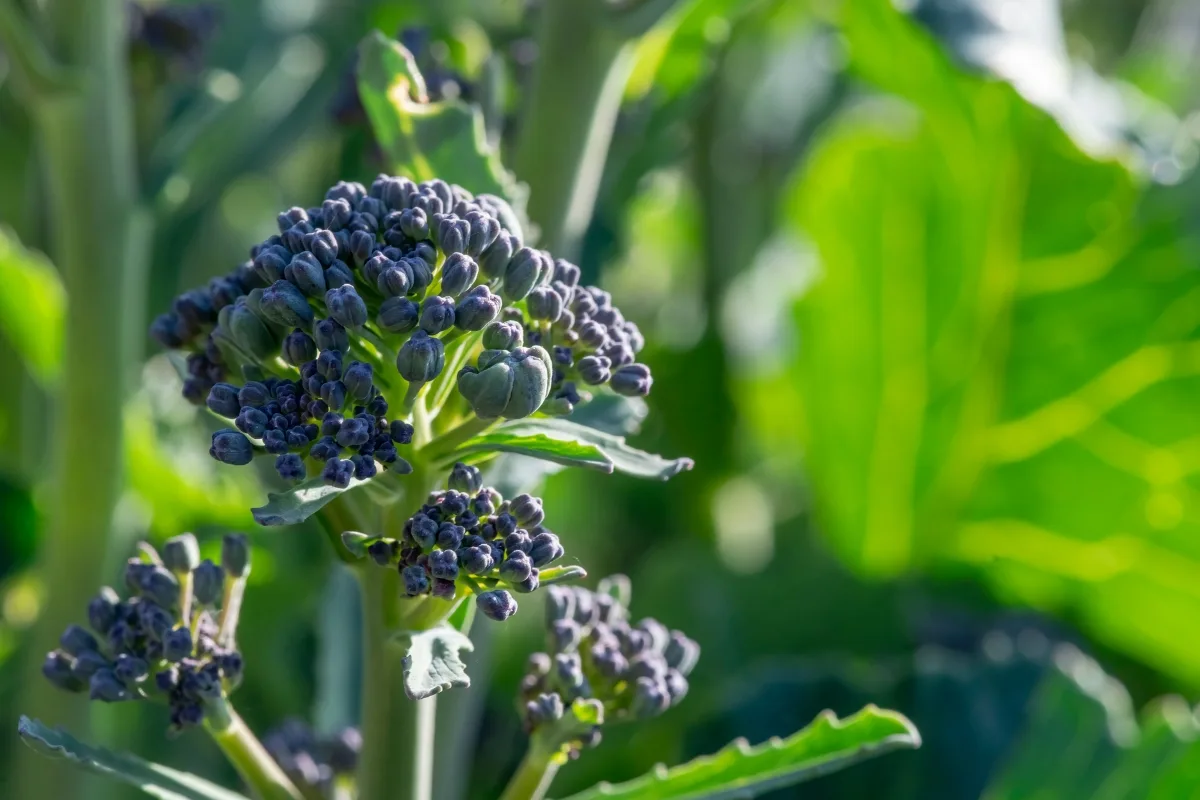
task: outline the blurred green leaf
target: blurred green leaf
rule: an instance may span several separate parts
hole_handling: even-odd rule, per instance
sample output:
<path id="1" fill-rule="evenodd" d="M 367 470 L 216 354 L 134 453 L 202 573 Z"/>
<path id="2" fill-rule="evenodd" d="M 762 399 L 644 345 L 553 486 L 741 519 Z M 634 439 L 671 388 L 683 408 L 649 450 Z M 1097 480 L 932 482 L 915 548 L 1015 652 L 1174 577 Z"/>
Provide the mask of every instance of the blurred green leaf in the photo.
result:
<path id="1" fill-rule="evenodd" d="M 236 479 L 221 471 L 196 469 L 177 453 L 170 451 L 158 437 L 148 408 L 135 400 L 127 406 L 125 418 L 126 468 L 130 490 L 136 493 L 151 515 L 151 525 L 156 534 L 167 536 L 204 525 L 214 525 L 237 528 L 250 524 L 248 510 L 255 501 L 257 483 L 240 477 Z"/>
<path id="2" fill-rule="evenodd" d="M 1052 114 L 1082 149 L 1097 155 L 1130 154 L 1131 149 L 1141 151 L 1148 165 L 1170 157 L 1179 122 L 1162 105 L 1149 114 L 1150 100 L 1131 84 L 1119 85 L 1096 73 L 1088 63 L 1070 58 L 1059 2 L 1047 2 L 1031 7 L 1023 14 L 1007 14 L 1003 5 L 987 0 L 957 0 L 949 3 L 938 0 L 918 0 L 912 9 L 913 17 L 928 29 L 964 67 L 1009 81 L 1027 100 Z"/>
<path id="3" fill-rule="evenodd" d="M 429 102 L 424 81 L 411 54 L 400 44 L 376 31 L 364 39 L 359 50 L 358 86 L 360 96 L 376 137 L 394 171 L 418 181 L 439 178 L 462 186 L 476 194 L 493 194 L 507 201 L 519 215 L 523 214 L 525 190 L 503 166 L 495 149 L 487 143 L 483 119 L 479 109 L 457 100 Z M 515 220 L 501 220 L 513 233 L 521 234 Z"/>
<path id="4" fill-rule="evenodd" d="M 174 770 L 127 754 L 116 754 L 102 748 L 86 745 L 63 731 L 48 729 L 41 722 L 22 716 L 18 726 L 18 733 L 25 742 L 40 753 L 55 758 L 65 758 L 77 767 L 127 783 L 160 800 L 248 800 L 244 797 L 191 774 Z"/>
<path id="5" fill-rule="evenodd" d="M 1200 777 L 1200 727 L 1190 707 L 1179 697 L 1169 697 L 1153 702 L 1143 716 L 1140 729 L 1125 688 L 1094 661 L 1070 645 L 1062 645 L 1054 653 L 1055 666 L 1042 683 L 1032 703 L 1027 724 L 1008 763 L 984 795 L 984 800 L 1005 800 L 1036 797 L 1069 797 L 1081 800 L 1162 800 L 1191 796 Z"/>
<path id="6" fill-rule="evenodd" d="M 57 377 L 62 355 L 62 341 L 67 298 L 62 284 L 52 265 L 41 255 L 24 249 L 11 230 L 0 226 L 0 329 L 24 361 L 30 372 L 44 385 L 51 383 Z"/>
<path id="7" fill-rule="evenodd" d="M 470 687 L 470 680 L 460 653 L 473 650 L 473 646 L 469 638 L 450 624 L 443 624 L 429 630 L 403 633 L 397 637 L 405 644 L 406 652 L 403 658 L 403 673 L 405 692 L 412 701 L 423 699 L 455 687 Z M 459 622 L 463 624 L 468 619 L 465 615 Z"/>
<path id="8" fill-rule="evenodd" d="M 610 462 L 609 472 L 614 468 L 618 471 L 639 477 L 666 480 L 692 468 L 693 462 L 687 458 L 667 459 L 629 446 L 623 437 L 563 419 L 549 418 L 531 418 L 507 422 L 494 432 L 522 437 L 529 436 L 542 436 L 591 446 Z"/>
<path id="9" fill-rule="evenodd" d="M 784 740 L 775 739 L 753 748 L 743 740 L 735 741 L 715 755 L 703 757 L 670 769 L 658 769 L 638 779 L 617 785 L 603 784 L 572 796 L 568 800 L 600 800 L 604 798 L 620 798 L 624 800 L 649 800 L 653 798 L 673 798 L 677 800 L 729 800 L 752 797 L 828 774 L 862 760 L 898 749 L 920 747 L 920 736 L 910 722 L 900 714 L 869 706 L 853 716 L 840 720 L 831 712 L 824 712 L 809 726 Z"/>
<path id="10" fill-rule="evenodd" d="M 608 473 L 613 471 L 613 463 L 596 447 L 581 441 L 560 437 L 553 437 L 540 432 L 514 433 L 500 428 L 470 439 L 445 460 L 449 463 L 472 454 L 502 452 L 523 455 L 570 467 L 574 466 L 594 469 Z"/>
<path id="11" fill-rule="evenodd" d="M 1138 186 L 1124 165 L 1087 158 L 1046 114 L 1028 104 L 1010 86 L 962 75 L 933 43 L 884 0 L 846 5 L 843 29 L 858 73 L 907 101 L 861 107 L 834 124 L 794 187 L 789 218 L 816 242 L 824 272 L 797 309 L 802 345 L 788 374 L 748 385 L 746 402 L 766 413 L 756 422 L 762 446 L 780 455 L 802 440 L 822 527 L 843 557 L 864 572 L 891 576 L 916 566 L 971 563 L 1008 602 L 1078 615 L 1097 636 L 1178 677 L 1200 683 L 1200 645 L 1190 633 L 1200 609 L 1200 417 L 1193 411 L 1200 388 L 1200 279 L 1173 225 L 1137 219 Z"/>

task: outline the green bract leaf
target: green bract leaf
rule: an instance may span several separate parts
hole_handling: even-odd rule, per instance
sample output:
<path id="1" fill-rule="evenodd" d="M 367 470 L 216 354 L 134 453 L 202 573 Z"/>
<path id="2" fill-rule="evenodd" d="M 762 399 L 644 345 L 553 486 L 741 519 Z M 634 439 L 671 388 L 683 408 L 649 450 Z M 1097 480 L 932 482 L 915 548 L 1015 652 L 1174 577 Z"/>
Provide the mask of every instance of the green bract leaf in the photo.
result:
<path id="1" fill-rule="evenodd" d="M 608 473 L 613 472 L 613 462 L 595 446 L 582 442 L 533 432 L 521 434 L 502 429 L 497 429 L 470 439 L 449 457 L 447 461 L 458 460 L 467 455 L 474 453 L 501 452 L 520 454 L 566 466 L 586 467 Z"/>
<path id="2" fill-rule="evenodd" d="M 553 754 L 552 758 L 561 763 L 566 761 L 569 756 L 567 751 L 595 728 L 604 722 L 604 704 L 597 699 L 576 698 L 567 707 L 563 716 L 538 727 L 534 734 L 531 747 L 542 749 Z"/>
<path id="3" fill-rule="evenodd" d="M 585 569 L 578 565 L 567 565 L 569 566 L 550 567 L 542 569 L 539 574 L 539 586 L 546 586 L 582 580 L 588 576 Z"/>
<path id="4" fill-rule="evenodd" d="M 867 758 L 902 748 L 917 748 L 921 738 L 911 722 L 898 713 L 869 706 L 852 716 L 839 721 L 832 712 L 824 712 L 809 726 L 784 740 L 773 739 L 753 748 L 743 740 L 736 740 L 719 752 L 669 769 L 659 768 L 638 779 L 615 785 L 603 783 L 572 796 L 568 800 L 601 800 L 606 797 L 624 800 L 730 800 L 748 798 L 827 774 Z"/>
<path id="5" fill-rule="evenodd" d="M 473 650 L 473 645 L 468 637 L 447 623 L 428 630 L 402 633 L 398 637 L 406 648 L 403 664 L 404 688 L 410 699 L 417 700 L 431 696 L 454 687 L 467 687 L 471 684 L 459 652 Z"/>
<path id="6" fill-rule="evenodd" d="M 496 150 L 487 143 L 484 122 L 478 108 L 456 100 L 428 101 L 424 81 L 411 54 L 401 45 L 376 31 L 364 39 L 359 48 L 358 85 L 360 98 L 371 122 L 375 136 L 395 172 L 419 181 L 439 178 L 468 188 L 476 194 L 494 194 L 506 200 L 519 215 L 523 213 L 525 190 L 502 165 Z M 501 220 L 512 233 L 523 236 L 517 220 Z"/>
<path id="7" fill-rule="evenodd" d="M 102 748 L 86 745 L 61 730 L 47 728 L 41 722 L 22 716 L 18 726 L 18 732 L 22 739 L 34 749 L 50 757 L 64 758 L 80 768 L 127 783 L 160 800 L 248 800 L 244 796 L 223 788 L 192 774 L 178 771 L 126 754 L 116 754 Z"/>
<path id="8" fill-rule="evenodd" d="M 268 504 L 252 509 L 254 519 L 262 526 L 280 526 L 297 524 L 306 520 L 342 493 L 355 489 L 370 481 L 353 478 L 346 490 L 325 483 L 322 477 L 318 476 L 303 482 L 284 492 L 278 493 L 268 493 Z"/>
<path id="9" fill-rule="evenodd" d="M 357 558 L 365 558 L 367 554 L 367 547 L 378 538 L 361 532 L 353 531 L 343 531 L 340 536 L 343 545 L 350 554 Z"/>
<path id="10" fill-rule="evenodd" d="M 668 459 L 636 449 L 626 444 L 624 437 L 608 433 L 567 420 L 554 418 L 539 418 L 509 421 L 487 435 L 500 434 L 524 437 L 540 435 L 551 439 L 591 446 L 600 452 L 611 464 L 609 471 L 615 470 L 639 477 L 665 480 L 693 467 L 694 463 L 688 458 Z"/>
<path id="11" fill-rule="evenodd" d="M 10 230 L 0 227 L 0 329 L 23 360 L 32 375 L 44 384 L 54 381 L 60 367 L 66 299 L 65 291 L 55 270 L 41 255 L 25 250 Z"/>

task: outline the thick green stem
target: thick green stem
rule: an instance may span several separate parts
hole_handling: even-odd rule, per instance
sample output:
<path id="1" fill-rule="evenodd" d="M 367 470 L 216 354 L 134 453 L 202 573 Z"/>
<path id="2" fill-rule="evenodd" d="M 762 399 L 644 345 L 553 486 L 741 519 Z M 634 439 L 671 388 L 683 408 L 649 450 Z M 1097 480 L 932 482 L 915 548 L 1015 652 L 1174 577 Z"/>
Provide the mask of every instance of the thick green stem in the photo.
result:
<path id="1" fill-rule="evenodd" d="M 633 65 L 633 47 L 626 37 L 614 28 L 609 17 L 609 4 L 598 0 L 547 0 L 542 6 L 542 23 L 539 35 L 539 56 L 529 105 L 522 126 L 515 164 L 518 177 L 530 185 L 529 216 L 543 230 L 540 245 L 567 258 L 574 258 L 581 237 L 590 220 L 624 89 Z"/>
<path id="2" fill-rule="evenodd" d="M 542 800 L 548 791 L 560 765 L 559 760 L 554 752 L 539 746 L 534 738 L 516 772 L 510 780 L 499 800 Z"/>
<path id="3" fill-rule="evenodd" d="M 380 569 L 372 564 L 364 566 L 358 573 L 363 592 L 364 656 L 361 721 L 364 746 L 358 770 L 359 800 L 430 800 L 432 796 L 432 770 L 436 699 L 411 701 L 404 692 L 402 676 L 402 653 L 392 640 L 393 632 L 400 623 L 394 612 L 398 603 L 398 574 L 394 571 Z"/>
<path id="4" fill-rule="evenodd" d="M 452 453 L 461 445 L 475 436 L 484 432 L 500 420 L 486 420 L 471 416 L 456 427 L 435 438 L 419 451 L 423 463 L 433 466 L 438 464 Z"/>
<path id="5" fill-rule="evenodd" d="M 205 726 L 218 746 L 256 797 L 266 800 L 302 800 L 301 793 L 250 730 L 227 702 L 219 701 L 212 704 L 212 713 L 206 718 Z"/>
<path id="6" fill-rule="evenodd" d="M 127 70 L 127 9 L 118 0 L 61 0 L 41 4 L 49 34 L 48 50 L 79 79 L 77 87 L 30 98 L 47 188 L 52 256 L 61 273 L 69 300 L 61 377 L 56 400 L 53 482 L 44 507 L 49 510 L 48 524 L 40 540 L 39 571 L 52 584 L 30 642 L 22 707 L 29 715 L 77 730 L 86 727 L 87 702 L 58 692 L 40 676 L 40 662 L 67 624 L 80 618 L 88 598 L 103 581 L 113 529 L 113 513 L 122 488 L 122 406 L 134 375 L 144 334 L 142 315 L 150 218 L 138 205 L 131 97 Z M 9 791 L 13 797 L 76 797 L 78 774 L 46 759 L 20 757 Z"/>

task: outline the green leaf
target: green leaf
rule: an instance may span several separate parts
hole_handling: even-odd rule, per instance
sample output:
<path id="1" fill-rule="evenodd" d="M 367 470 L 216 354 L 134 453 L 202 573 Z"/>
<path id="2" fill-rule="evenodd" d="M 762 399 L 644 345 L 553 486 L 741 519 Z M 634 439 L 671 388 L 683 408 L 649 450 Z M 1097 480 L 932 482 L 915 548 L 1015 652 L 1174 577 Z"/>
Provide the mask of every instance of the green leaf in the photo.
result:
<path id="1" fill-rule="evenodd" d="M 608 473 L 613 472 L 613 462 L 595 446 L 582 442 L 534 432 L 519 434 L 503 429 L 496 429 L 468 440 L 457 450 L 447 458 L 448 462 L 458 460 L 473 453 L 507 452 L 527 456 L 566 466 L 576 466 L 594 469 Z"/>
<path id="2" fill-rule="evenodd" d="M 1166 800 L 1188 796 L 1196 789 L 1200 757 L 1200 726 L 1187 703 L 1178 697 L 1166 697 L 1149 704 L 1139 725 L 1127 690 L 1092 659 L 1068 644 L 1059 646 L 1054 653 L 1054 667 L 1039 686 L 1028 711 L 1028 721 L 1008 761 L 983 796 L 984 800 L 1012 800 L 1035 797 L 1070 797 L 1079 800 Z"/>
<path id="3" fill-rule="evenodd" d="M 624 437 L 602 431 L 567 420 L 555 418 L 531 418 L 507 422 L 496 429 L 494 433 L 518 436 L 540 436 L 592 446 L 618 471 L 639 477 L 666 480 L 694 467 L 692 460 L 687 458 L 668 459 L 633 448 L 626 444 Z"/>
<path id="4" fill-rule="evenodd" d="M 367 555 L 367 547 L 379 538 L 365 533 L 354 531 L 343 531 L 340 536 L 343 545 L 350 554 L 356 558 L 365 558 Z"/>
<path id="5" fill-rule="evenodd" d="M 766 463 L 802 464 L 810 477 L 819 527 L 845 561 L 863 573 L 889 577 L 915 569 L 977 571 L 1005 602 L 1067 614 L 1100 640 L 1193 685 L 1200 685 L 1200 641 L 1193 635 L 1200 608 L 1199 416 L 1194 412 L 1200 391 L 1200 278 L 1175 221 L 1139 212 L 1140 186 L 1124 165 L 1085 156 L 1046 113 L 1032 106 L 1010 86 L 965 75 L 887 0 L 842 4 L 852 65 L 861 77 L 901 98 L 858 108 L 830 125 L 790 191 L 788 218 L 794 234 L 810 237 L 820 254 L 821 273 L 795 311 L 802 346 L 777 374 L 747 379 L 731 394 L 749 408 L 775 410 L 748 416 Z"/>
<path id="6" fill-rule="evenodd" d="M 44 385 L 52 383 L 57 376 L 61 364 L 66 305 L 66 294 L 58 275 L 52 265 L 41 255 L 24 249 L 11 230 L 0 226 L 0 329 L 23 360 L 30 373 Z"/>
<path id="7" fill-rule="evenodd" d="M 248 800 L 244 796 L 225 789 L 197 776 L 158 765 L 127 754 L 116 754 L 102 748 L 86 745 L 61 730 L 47 728 L 41 722 L 22 716 L 19 721 L 18 732 L 23 741 L 42 754 L 55 758 L 65 758 L 77 767 L 127 783 L 160 800 Z"/>
<path id="8" fill-rule="evenodd" d="M 268 493 L 268 501 L 266 505 L 252 509 L 255 521 L 264 526 L 280 526 L 297 524 L 306 520 L 342 493 L 358 488 L 370 481 L 352 478 L 348 487 L 343 489 L 325 483 L 322 477 L 318 476 L 301 483 L 282 493 Z"/>
<path id="9" fill-rule="evenodd" d="M 572 796 L 568 800 L 600 800 L 605 797 L 626 800 L 729 800 L 753 797 L 830 773 L 865 759 L 898 749 L 920 747 L 920 737 L 912 723 L 898 713 L 868 706 L 853 716 L 840 720 L 831 712 L 824 712 L 809 726 L 784 740 L 773 739 L 753 748 L 743 740 L 735 741 L 714 755 L 702 757 L 669 769 L 659 768 L 635 780 L 615 785 L 604 783 Z"/>
<path id="10" fill-rule="evenodd" d="M 543 568 L 539 573 L 539 586 L 547 586 L 583 580 L 588 576 L 585 569 L 578 565 Z"/>
<path id="11" fill-rule="evenodd" d="M 486 140 L 484 121 L 478 108 L 456 100 L 428 101 L 424 81 L 411 54 L 397 42 L 376 31 L 364 38 L 359 50 L 358 83 L 359 93 L 376 138 L 395 172 L 419 181 L 437 178 L 461 185 L 476 194 L 492 194 L 507 200 L 518 215 L 523 213 L 525 190 L 502 165 L 497 152 Z M 501 220 L 511 232 L 522 236 L 518 220 Z"/>
<path id="12" fill-rule="evenodd" d="M 468 637 L 447 623 L 428 630 L 398 634 L 407 651 L 403 659 L 403 675 L 405 691 L 410 699 L 419 700 L 455 687 L 469 687 L 470 681 L 465 665 L 460 656 L 460 652 L 473 650 L 473 645 Z"/>
<path id="13" fill-rule="evenodd" d="M 146 384 L 126 405 L 124 413 L 125 429 L 125 466 L 128 484 L 148 512 L 151 530 L 164 537 L 206 525 L 239 528 L 252 524 L 249 508 L 262 496 L 255 474 L 230 469 L 208 458 L 196 463 L 195 454 L 207 448 L 207 435 L 179 421 L 191 419 L 190 407 L 178 394 L 165 401 L 153 402 L 150 395 L 163 384 L 154 383 L 159 378 L 168 386 L 165 360 L 155 360 L 145 368 Z"/>

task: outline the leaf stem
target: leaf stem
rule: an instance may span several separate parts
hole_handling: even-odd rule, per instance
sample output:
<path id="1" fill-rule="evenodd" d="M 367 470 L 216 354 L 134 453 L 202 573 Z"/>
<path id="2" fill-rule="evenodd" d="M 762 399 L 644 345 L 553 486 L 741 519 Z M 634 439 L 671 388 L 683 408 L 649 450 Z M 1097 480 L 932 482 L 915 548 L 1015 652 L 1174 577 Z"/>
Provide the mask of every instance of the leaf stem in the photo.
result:
<path id="1" fill-rule="evenodd" d="M 517 176 L 530 186 L 528 214 L 542 229 L 541 245 L 567 258 L 573 258 L 584 230 L 590 221 L 624 89 L 633 66 L 633 46 L 611 21 L 607 2 L 596 0 L 548 0 L 541 6 L 542 23 L 538 38 L 539 54 L 530 101 L 521 129 L 515 163 Z"/>
<path id="2" fill-rule="evenodd" d="M 364 746 L 358 773 L 359 800 L 430 800 L 432 796 L 433 747 L 436 718 L 436 699 L 413 701 L 404 693 L 402 656 L 391 640 L 400 619 L 389 619 L 398 602 L 398 573 L 369 564 L 357 570 L 363 595 L 364 659 L 361 720 Z"/>
<path id="3" fill-rule="evenodd" d="M 224 754 L 256 796 L 265 800 L 303 800 L 300 792 L 225 699 L 209 703 L 211 713 L 206 715 L 205 727 Z"/>
<path id="4" fill-rule="evenodd" d="M 540 745 L 535 736 L 531 740 L 525 755 L 501 796 L 500 800 L 543 800 L 560 766 L 560 761 L 555 752 Z"/>
<path id="5" fill-rule="evenodd" d="M 71 85 L 70 73 L 54 59 L 34 29 L 31 23 L 13 0 L 0 0 L 0 40 L 13 65 L 15 74 L 31 102 L 36 102 L 39 98 L 65 90 Z"/>
<path id="6" fill-rule="evenodd" d="M 379 568 L 372 564 L 356 570 L 362 593 L 363 633 L 363 659 L 361 727 L 364 745 L 358 768 L 358 786 L 361 800 L 385 800 L 389 795 L 394 753 L 391 748 L 391 728 L 398 720 L 393 719 L 394 692 L 403 692 L 391 663 L 393 656 L 389 651 L 390 632 L 385 617 L 385 604 L 389 598 L 388 587 L 390 571 Z"/>
<path id="7" fill-rule="evenodd" d="M 103 581 L 114 536 L 114 512 L 122 490 L 123 406 L 136 374 L 144 332 L 142 316 L 151 217 L 139 203 L 127 51 L 128 21 L 124 3 L 55 1 L 33 4 L 46 23 L 35 32 L 48 34 L 18 46 L 42 41 L 78 79 L 77 85 L 52 93 L 40 92 L 30 103 L 46 185 L 50 254 L 60 272 L 68 297 L 61 376 L 54 406 L 53 476 L 45 502 L 48 519 L 39 541 L 38 571 L 51 586 L 27 647 L 24 700 L 30 714 L 77 730 L 86 727 L 87 704 L 56 691 L 41 675 L 41 662 L 67 624 L 77 619 L 89 596 Z M 20 758 L 8 779 L 4 796 L 38 798 L 79 796 L 78 775 L 41 759 Z M 6 27 L 16 22 L 14 0 L 0 0 L 7 13 Z"/>
<path id="8" fill-rule="evenodd" d="M 223 646 L 232 647 L 239 620 L 246 582 L 245 578 L 234 578 L 226 576 L 223 601 L 218 623 L 218 632 L 217 641 Z"/>

